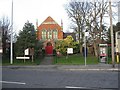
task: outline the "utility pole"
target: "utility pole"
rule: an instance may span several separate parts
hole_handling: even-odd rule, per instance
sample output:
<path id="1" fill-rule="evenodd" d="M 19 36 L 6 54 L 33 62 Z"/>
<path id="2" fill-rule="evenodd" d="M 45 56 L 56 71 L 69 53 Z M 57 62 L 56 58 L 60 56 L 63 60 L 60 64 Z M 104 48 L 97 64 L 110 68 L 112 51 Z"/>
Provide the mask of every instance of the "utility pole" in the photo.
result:
<path id="1" fill-rule="evenodd" d="M 11 17 L 11 38 L 10 47 L 11 45 L 10 50 L 11 50 L 10 55 L 10 64 L 13 64 L 13 0 L 12 0 L 12 4 Z"/>
<path id="2" fill-rule="evenodd" d="M 86 33 L 85 31 L 84 38 L 84 51 L 85 63 L 85 67 L 86 65 Z"/>
<path id="3" fill-rule="evenodd" d="M 112 11 L 111 4 L 111 0 L 109 0 L 109 11 L 110 21 L 110 25 L 111 37 L 111 46 L 112 50 L 111 48 L 112 60 L 112 66 L 114 69 L 115 65 L 115 61 L 114 58 L 115 60 L 114 55 L 114 41 L 113 37 L 114 39 L 113 35 L 113 31 L 112 18 Z"/>

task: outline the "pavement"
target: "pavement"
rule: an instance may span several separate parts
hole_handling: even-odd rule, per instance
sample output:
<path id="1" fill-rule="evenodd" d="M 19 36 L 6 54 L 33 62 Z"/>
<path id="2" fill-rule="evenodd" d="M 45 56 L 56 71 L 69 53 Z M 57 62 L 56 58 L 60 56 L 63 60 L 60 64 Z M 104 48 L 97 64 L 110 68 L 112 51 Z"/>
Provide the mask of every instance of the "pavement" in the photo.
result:
<path id="1" fill-rule="evenodd" d="M 119 63 L 118 65 L 117 63 L 113 69 L 112 64 L 100 64 L 102 63 L 95 65 L 85 65 L 87 66 L 83 65 L 41 65 L 27 66 L 18 66 L 12 65 L 4 66 L 0 66 L 0 67 L 4 68 L 15 69 L 28 69 L 43 70 L 63 70 L 78 71 L 92 71 L 90 70 L 95 71 L 120 71 L 120 68 L 117 67 L 119 67 Z"/>
<path id="2" fill-rule="evenodd" d="M 98 63 L 100 64 L 92 65 L 85 65 L 87 66 L 83 65 L 54 65 L 52 64 L 53 58 L 50 56 L 46 56 L 43 61 L 42 61 L 40 65 L 34 65 L 30 66 L 26 65 L 27 66 L 14 65 L 0 66 L 0 68 L 4 68 L 15 69 L 28 69 L 43 70 L 63 70 L 78 71 L 87 71 L 85 70 L 89 71 L 91 70 L 94 71 L 120 71 L 120 64 L 115 64 L 115 66 L 113 69 L 112 64 Z"/>

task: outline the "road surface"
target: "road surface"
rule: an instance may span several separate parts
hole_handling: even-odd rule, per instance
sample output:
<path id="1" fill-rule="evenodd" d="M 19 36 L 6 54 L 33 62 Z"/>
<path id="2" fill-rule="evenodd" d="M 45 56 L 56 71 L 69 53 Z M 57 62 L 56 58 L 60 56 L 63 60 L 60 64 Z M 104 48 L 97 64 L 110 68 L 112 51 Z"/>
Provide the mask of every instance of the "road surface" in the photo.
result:
<path id="1" fill-rule="evenodd" d="M 2 81 L 0 83 L 2 83 L 2 87 L 5 88 L 80 88 L 97 89 L 102 89 L 104 88 L 106 90 L 108 89 L 113 90 L 117 88 L 118 88 L 118 72 L 116 71 L 78 71 L 76 70 L 72 71 L 66 70 L 48 69 L 27 69 L 21 68 L 23 69 L 17 68 L 3 68 L 2 73 Z"/>

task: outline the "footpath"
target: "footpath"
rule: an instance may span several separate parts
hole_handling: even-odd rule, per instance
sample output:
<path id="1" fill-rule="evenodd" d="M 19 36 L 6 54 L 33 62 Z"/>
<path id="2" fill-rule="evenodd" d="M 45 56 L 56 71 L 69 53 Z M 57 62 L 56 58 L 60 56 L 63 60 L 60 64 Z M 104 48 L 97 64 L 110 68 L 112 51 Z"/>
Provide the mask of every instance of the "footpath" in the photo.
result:
<path id="1" fill-rule="evenodd" d="M 118 64 L 117 63 L 113 69 L 112 64 L 98 64 L 96 65 L 85 65 L 87 66 L 83 65 L 41 65 L 27 66 L 17 66 L 13 65 L 5 66 L 1 66 L 2 68 L 15 69 L 28 69 L 43 70 L 60 70 L 75 71 L 120 71 L 120 65 Z"/>
<path id="2" fill-rule="evenodd" d="M 46 56 L 42 61 L 40 64 L 41 65 L 52 65 L 53 61 L 53 57 L 49 56 Z"/>
<path id="3" fill-rule="evenodd" d="M 83 65 L 53 65 L 53 57 L 49 56 L 46 56 L 43 61 L 42 61 L 40 65 L 35 65 L 27 66 L 29 65 L 23 66 L 17 65 L 19 66 L 15 65 L 1 66 L 0 65 L 1 68 L 14 69 L 25 69 L 23 70 L 27 69 L 31 69 L 34 70 L 32 69 L 37 70 L 49 70 L 47 71 L 54 70 L 62 70 L 77 71 L 120 71 L 120 64 L 115 64 L 115 66 L 113 69 L 112 64 L 107 64 L 101 63 L 93 65 L 85 65 L 87 66 Z"/>

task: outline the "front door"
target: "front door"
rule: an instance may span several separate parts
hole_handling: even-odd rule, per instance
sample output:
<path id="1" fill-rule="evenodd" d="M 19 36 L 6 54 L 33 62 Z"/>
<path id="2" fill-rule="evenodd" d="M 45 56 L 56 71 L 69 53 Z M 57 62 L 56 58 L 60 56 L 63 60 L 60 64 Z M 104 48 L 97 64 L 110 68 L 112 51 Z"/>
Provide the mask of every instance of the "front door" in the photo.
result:
<path id="1" fill-rule="evenodd" d="M 48 42 L 45 48 L 45 51 L 47 55 L 52 55 L 53 53 L 53 47 L 51 43 L 49 42 Z"/>

